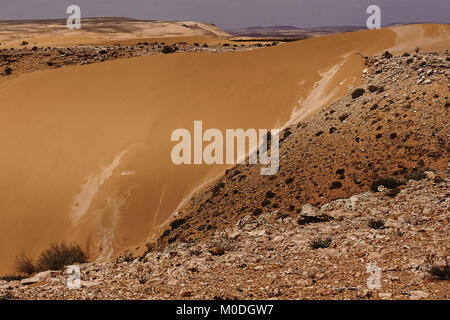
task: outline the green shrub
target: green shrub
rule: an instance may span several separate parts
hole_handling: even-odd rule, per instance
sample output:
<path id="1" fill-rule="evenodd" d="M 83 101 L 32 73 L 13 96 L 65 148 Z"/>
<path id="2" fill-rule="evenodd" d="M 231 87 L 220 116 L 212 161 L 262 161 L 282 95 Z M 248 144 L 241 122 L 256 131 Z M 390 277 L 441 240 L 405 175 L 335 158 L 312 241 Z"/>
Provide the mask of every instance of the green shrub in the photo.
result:
<path id="1" fill-rule="evenodd" d="M 77 263 L 83 263 L 87 261 L 86 255 L 80 247 L 80 246 L 75 243 L 68 245 L 64 242 L 58 243 L 52 243 L 49 248 L 43 251 L 40 256 L 38 260 L 38 265 L 40 270 L 62 270 L 65 266 L 70 265 Z"/>

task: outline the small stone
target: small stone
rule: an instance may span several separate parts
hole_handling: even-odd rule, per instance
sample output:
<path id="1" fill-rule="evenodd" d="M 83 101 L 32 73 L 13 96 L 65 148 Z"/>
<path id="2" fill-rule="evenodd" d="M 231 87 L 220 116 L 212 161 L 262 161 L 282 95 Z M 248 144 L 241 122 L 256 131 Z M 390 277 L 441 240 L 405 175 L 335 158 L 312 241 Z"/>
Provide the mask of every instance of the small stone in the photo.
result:
<path id="1" fill-rule="evenodd" d="M 429 293 L 423 291 L 417 290 L 419 291 L 411 291 L 410 294 L 411 294 L 410 299 L 412 300 L 416 300 L 425 299 L 429 297 Z"/>
<path id="2" fill-rule="evenodd" d="M 182 297 L 191 297 L 193 293 L 191 292 L 193 291 L 182 291 L 181 294 Z"/>
<path id="3" fill-rule="evenodd" d="M 426 171 L 424 174 L 426 175 L 427 179 L 432 180 L 434 180 L 436 176 L 436 174 L 434 172 L 430 171 Z"/>
<path id="4" fill-rule="evenodd" d="M 299 215 L 304 216 L 315 216 L 317 214 L 318 210 L 317 208 L 310 204 L 306 204 L 302 206 L 301 214 Z"/>
<path id="5" fill-rule="evenodd" d="M 273 240 L 275 242 L 282 242 L 284 239 L 285 238 L 281 235 L 274 237 Z"/>
<path id="6" fill-rule="evenodd" d="M 362 291 L 358 293 L 358 296 L 361 298 L 370 298 L 372 295 L 372 291 L 367 289 L 366 289 L 362 290 Z"/>
<path id="7" fill-rule="evenodd" d="M 224 255 L 225 251 L 223 248 L 219 247 L 212 247 L 214 248 L 210 249 L 210 253 L 215 256 L 220 256 Z"/>
<path id="8" fill-rule="evenodd" d="M 28 285 L 36 283 L 41 281 L 41 279 L 37 277 L 30 277 L 32 278 L 27 278 L 20 281 L 22 285 Z"/>
<path id="9" fill-rule="evenodd" d="M 388 293 L 379 293 L 379 295 L 380 299 L 384 300 L 388 300 L 392 298 L 392 293 L 386 292 Z"/>
<path id="10" fill-rule="evenodd" d="M 364 94 L 365 90 L 361 88 L 358 88 L 354 90 L 351 94 L 352 98 L 355 99 L 359 97 Z"/>

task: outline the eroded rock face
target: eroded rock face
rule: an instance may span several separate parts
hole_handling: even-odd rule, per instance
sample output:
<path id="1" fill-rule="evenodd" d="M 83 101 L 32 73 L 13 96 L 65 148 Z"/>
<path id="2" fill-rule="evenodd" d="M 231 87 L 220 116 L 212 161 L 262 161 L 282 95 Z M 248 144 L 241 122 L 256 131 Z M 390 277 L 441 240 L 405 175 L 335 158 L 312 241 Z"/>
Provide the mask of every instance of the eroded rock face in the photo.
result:
<path id="1" fill-rule="evenodd" d="M 81 273 L 81 288 L 77 290 L 67 288 L 68 275 L 61 272 L 48 271 L 34 275 L 33 280 L 8 282 L 0 280 L 0 299 L 211 299 L 215 298 L 242 299 L 448 299 L 448 281 L 433 278 L 429 271 L 430 263 L 444 264 L 450 249 L 448 240 L 450 213 L 450 200 L 448 193 L 450 186 L 450 172 L 437 172 L 434 179 L 426 178 L 420 181 L 410 180 L 396 197 L 389 197 L 388 191 L 374 193 L 368 192 L 337 200 L 318 208 L 306 204 L 301 214 L 314 217 L 325 215 L 336 219 L 325 221 L 314 221 L 300 225 L 297 220 L 279 210 L 268 212 L 256 217 L 247 215 L 225 230 L 216 230 L 211 236 L 200 239 L 196 242 L 183 242 L 175 243 L 161 250 L 152 250 L 145 255 L 127 262 L 123 259 L 108 263 L 89 263 L 80 265 Z M 373 264 L 381 270 L 380 289 L 368 288 L 367 283 L 370 276 L 366 269 Z M 312 249 L 309 242 L 318 236 L 333 238 L 331 246 L 324 249 Z M 386 220 L 385 229 L 373 230 L 366 224 L 373 216 Z M 423 208 L 434 208 L 429 214 L 423 215 Z"/>

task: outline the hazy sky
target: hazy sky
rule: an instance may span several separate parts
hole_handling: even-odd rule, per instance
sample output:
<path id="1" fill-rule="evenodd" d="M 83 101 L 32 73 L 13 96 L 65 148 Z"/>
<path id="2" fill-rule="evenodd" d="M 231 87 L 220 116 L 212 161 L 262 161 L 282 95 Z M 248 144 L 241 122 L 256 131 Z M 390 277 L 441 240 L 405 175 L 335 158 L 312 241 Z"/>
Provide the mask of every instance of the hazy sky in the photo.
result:
<path id="1" fill-rule="evenodd" d="M 449 22 L 450 0 L 0 0 L 0 20 L 51 18 L 63 18 L 68 17 L 65 13 L 68 5 L 77 3 L 81 8 L 83 17 L 116 16 L 154 20 L 190 20 L 215 23 L 219 27 L 226 29 L 253 26 L 292 25 L 302 27 L 331 26 L 342 25 L 365 25 L 367 17 L 366 10 L 369 4 L 378 4 L 382 10 L 382 25 L 398 22 Z"/>

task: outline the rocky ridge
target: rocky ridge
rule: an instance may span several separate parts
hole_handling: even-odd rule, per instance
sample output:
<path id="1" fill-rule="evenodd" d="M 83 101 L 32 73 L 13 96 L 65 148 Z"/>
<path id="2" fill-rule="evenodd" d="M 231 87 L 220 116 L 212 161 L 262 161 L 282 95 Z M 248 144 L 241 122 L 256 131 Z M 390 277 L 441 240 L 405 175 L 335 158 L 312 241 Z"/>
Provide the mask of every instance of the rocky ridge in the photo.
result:
<path id="1" fill-rule="evenodd" d="M 151 42 L 145 41 L 132 44 L 123 44 L 117 43 L 113 45 L 84 45 L 73 47 L 45 47 L 31 46 L 26 40 L 22 44 L 23 47 L 16 49 L 12 48 L 6 49 L 0 49 L 0 76 L 8 77 L 41 70 L 54 69 L 70 66 L 93 64 L 112 60 L 179 52 L 197 52 L 212 53 L 235 52 L 255 49 L 266 46 L 270 46 L 278 44 L 278 42 L 272 42 L 264 44 L 258 43 L 234 44 L 227 41 L 223 43 L 215 43 L 209 44 L 203 43 L 173 42 L 170 38 L 162 42 Z"/>

